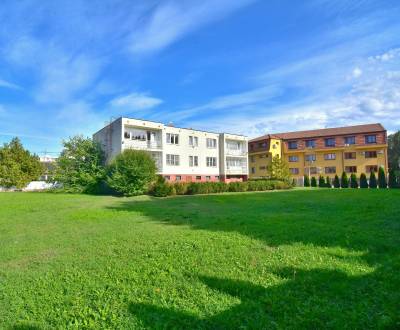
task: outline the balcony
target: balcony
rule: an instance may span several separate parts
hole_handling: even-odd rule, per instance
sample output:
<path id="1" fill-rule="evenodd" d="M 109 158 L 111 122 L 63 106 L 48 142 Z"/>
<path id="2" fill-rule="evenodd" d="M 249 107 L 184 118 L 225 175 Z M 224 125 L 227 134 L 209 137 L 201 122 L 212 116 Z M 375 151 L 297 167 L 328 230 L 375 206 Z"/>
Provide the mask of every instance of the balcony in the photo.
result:
<path id="1" fill-rule="evenodd" d="M 243 149 L 231 149 L 227 148 L 226 151 L 226 155 L 234 156 L 238 156 L 242 157 L 247 155 L 247 150 Z"/>
<path id="2" fill-rule="evenodd" d="M 124 139 L 123 143 L 125 149 L 147 150 L 160 150 L 162 149 L 162 145 L 161 141 L 156 141 L 138 140 L 134 140 Z"/>

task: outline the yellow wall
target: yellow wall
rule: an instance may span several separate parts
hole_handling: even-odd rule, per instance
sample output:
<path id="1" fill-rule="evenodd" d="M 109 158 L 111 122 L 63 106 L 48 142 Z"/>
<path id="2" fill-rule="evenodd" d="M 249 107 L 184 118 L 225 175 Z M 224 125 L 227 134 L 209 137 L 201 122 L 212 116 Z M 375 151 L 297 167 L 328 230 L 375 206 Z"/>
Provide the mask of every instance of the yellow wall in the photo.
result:
<path id="1" fill-rule="evenodd" d="M 274 158 L 277 154 L 280 158 L 282 155 L 282 141 L 278 139 L 271 139 L 270 144 L 269 150 L 259 151 L 253 152 L 249 152 L 249 174 L 250 178 L 265 177 L 268 175 L 268 167 L 270 166 L 273 156 Z M 252 168 L 256 169 L 254 173 L 252 173 Z"/>

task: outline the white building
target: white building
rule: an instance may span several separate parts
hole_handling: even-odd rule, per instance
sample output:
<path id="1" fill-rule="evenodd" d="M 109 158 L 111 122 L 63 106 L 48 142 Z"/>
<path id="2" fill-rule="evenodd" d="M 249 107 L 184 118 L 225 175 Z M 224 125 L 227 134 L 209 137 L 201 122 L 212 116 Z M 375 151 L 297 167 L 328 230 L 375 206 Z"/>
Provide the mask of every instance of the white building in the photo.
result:
<path id="1" fill-rule="evenodd" d="M 93 139 L 101 144 L 108 162 L 125 149 L 147 150 L 155 160 L 159 173 L 171 181 L 239 181 L 246 180 L 248 176 L 248 141 L 245 136 L 222 133 L 215 133 L 183 128 L 179 128 L 155 122 L 120 117 L 93 135 Z"/>

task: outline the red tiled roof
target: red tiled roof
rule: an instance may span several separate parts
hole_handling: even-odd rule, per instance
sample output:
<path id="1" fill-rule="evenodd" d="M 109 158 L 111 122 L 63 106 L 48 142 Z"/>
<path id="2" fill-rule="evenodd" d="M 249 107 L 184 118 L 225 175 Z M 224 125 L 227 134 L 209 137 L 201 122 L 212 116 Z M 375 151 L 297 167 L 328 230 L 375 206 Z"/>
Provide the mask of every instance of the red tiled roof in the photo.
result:
<path id="1" fill-rule="evenodd" d="M 385 131 L 385 128 L 379 123 L 374 123 L 376 124 L 371 124 L 350 126 L 333 128 L 329 128 L 312 130 L 292 132 L 272 134 L 269 134 L 250 140 L 250 142 L 253 142 L 273 138 L 279 138 L 285 140 L 289 140 L 311 138 L 324 137 L 329 136 L 346 135 L 378 132 Z"/>

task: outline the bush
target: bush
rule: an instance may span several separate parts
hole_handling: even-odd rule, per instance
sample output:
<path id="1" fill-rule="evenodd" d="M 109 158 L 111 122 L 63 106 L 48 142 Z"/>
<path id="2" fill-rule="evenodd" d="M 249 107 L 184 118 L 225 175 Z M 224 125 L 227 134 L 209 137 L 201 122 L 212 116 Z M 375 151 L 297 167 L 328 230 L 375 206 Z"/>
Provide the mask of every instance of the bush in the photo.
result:
<path id="1" fill-rule="evenodd" d="M 151 194 L 157 197 L 165 197 L 173 195 L 177 194 L 176 193 L 175 187 L 167 182 L 163 176 L 159 175 L 156 182 L 155 183 L 152 187 L 150 191 Z"/>
<path id="2" fill-rule="evenodd" d="M 399 188 L 399 186 L 400 182 L 398 181 L 399 179 L 397 176 L 395 171 L 394 170 L 390 170 L 389 173 L 389 188 Z"/>
<path id="3" fill-rule="evenodd" d="M 308 176 L 309 175 L 304 175 L 304 187 L 310 187 L 310 180 Z"/>
<path id="4" fill-rule="evenodd" d="M 358 188 L 358 183 L 357 179 L 356 174 L 352 173 L 354 174 L 351 174 L 350 180 L 350 184 L 351 188 Z"/>
<path id="5" fill-rule="evenodd" d="M 311 187 L 317 187 L 317 181 L 315 177 L 312 177 L 311 180 Z"/>
<path id="6" fill-rule="evenodd" d="M 291 187 L 296 187 L 297 185 L 296 179 L 293 178 L 292 181 L 291 185 L 293 186 Z"/>
<path id="7" fill-rule="evenodd" d="M 326 181 L 326 185 L 324 185 L 328 188 L 332 188 L 331 180 L 329 176 L 327 176 Z"/>
<path id="8" fill-rule="evenodd" d="M 108 167 L 107 182 L 111 188 L 115 189 L 119 193 L 125 196 L 139 195 L 148 191 L 150 185 L 156 177 L 156 166 L 154 161 L 147 152 L 138 150 L 126 150 L 117 156 Z"/>
<path id="9" fill-rule="evenodd" d="M 248 186 L 247 182 L 232 182 L 230 183 L 229 184 L 229 189 L 228 187 L 229 192 L 244 192 L 248 190 Z"/>
<path id="10" fill-rule="evenodd" d="M 362 189 L 368 188 L 368 183 L 366 175 L 363 172 L 360 177 L 360 188 L 364 188 Z"/>
<path id="11" fill-rule="evenodd" d="M 340 184 L 341 188 L 348 188 L 349 186 L 349 181 L 346 173 L 344 172 L 343 172 L 341 178 L 341 180 Z"/>
<path id="12" fill-rule="evenodd" d="M 369 187 L 373 189 L 376 189 L 377 187 L 377 182 L 376 177 L 374 171 L 372 171 L 370 175 L 369 183 Z"/>
<path id="13" fill-rule="evenodd" d="M 338 175 L 335 175 L 335 177 L 333 183 L 334 188 L 340 188 L 340 181 Z"/>
<path id="14" fill-rule="evenodd" d="M 387 182 L 384 169 L 383 167 L 379 167 L 378 173 L 378 177 L 379 187 L 380 188 L 382 189 L 387 188 Z"/>
<path id="15" fill-rule="evenodd" d="M 173 188 L 174 188 L 177 195 L 183 195 L 187 194 L 188 188 L 188 184 L 183 182 L 178 182 L 174 184 L 173 183 Z"/>
<path id="16" fill-rule="evenodd" d="M 319 187 L 324 187 L 326 186 L 326 182 L 324 177 L 320 175 L 319 178 L 318 183 Z"/>

